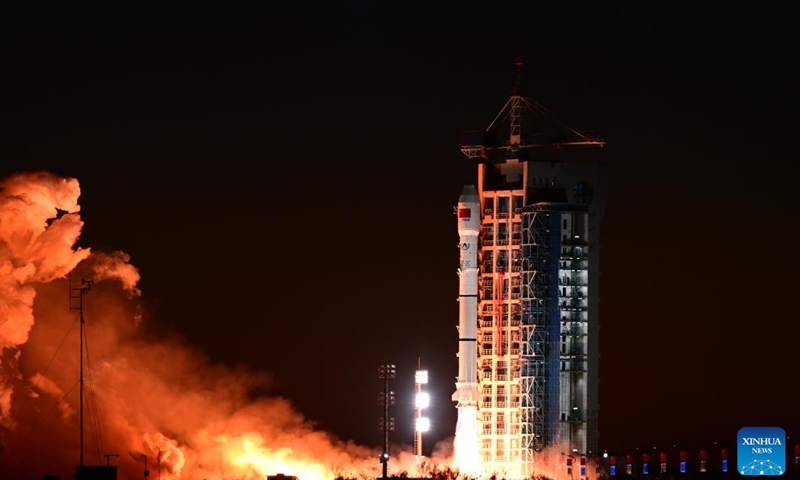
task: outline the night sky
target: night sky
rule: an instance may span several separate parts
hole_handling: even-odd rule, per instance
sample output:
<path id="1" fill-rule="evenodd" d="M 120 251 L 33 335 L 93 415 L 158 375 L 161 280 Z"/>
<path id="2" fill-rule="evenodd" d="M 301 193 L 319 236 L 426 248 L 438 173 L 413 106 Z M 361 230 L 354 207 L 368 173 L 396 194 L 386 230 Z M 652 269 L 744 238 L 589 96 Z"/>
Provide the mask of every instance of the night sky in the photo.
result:
<path id="1" fill-rule="evenodd" d="M 601 234 L 600 449 L 619 450 L 651 446 L 733 444 L 742 426 L 780 426 L 800 440 L 800 419 L 795 392 L 798 375 L 797 256 L 797 136 L 796 7 L 788 2 L 617 2 L 601 5 L 576 2 L 462 3 L 435 7 L 428 2 L 352 1 L 313 3 L 296 2 L 268 8 L 268 2 L 5 2 L 0 9 L 0 174 L 43 169 L 80 180 L 83 229 L 78 246 L 127 252 L 140 273 L 150 335 L 176 330 L 217 364 L 245 365 L 273 376 L 269 394 L 286 397 L 319 428 L 365 445 L 380 445 L 377 368 L 383 361 L 397 364 L 394 442 L 411 444 L 413 377 L 418 359 L 430 373 L 432 431 L 423 438 L 426 452 L 454 434 L 456 410 L 451 398 L 457 373 L 457 234 L 453 207 L 464 184 L 477 182 L 477 167 L 460 152 L 460 132 L 486 127 L 510 97 L 517 54 L 525 64 L 522 90 L 571 127 L 597 130 L 608 146 L 584 152 L 588 161 L 608 164 L 610 194 Z"/>

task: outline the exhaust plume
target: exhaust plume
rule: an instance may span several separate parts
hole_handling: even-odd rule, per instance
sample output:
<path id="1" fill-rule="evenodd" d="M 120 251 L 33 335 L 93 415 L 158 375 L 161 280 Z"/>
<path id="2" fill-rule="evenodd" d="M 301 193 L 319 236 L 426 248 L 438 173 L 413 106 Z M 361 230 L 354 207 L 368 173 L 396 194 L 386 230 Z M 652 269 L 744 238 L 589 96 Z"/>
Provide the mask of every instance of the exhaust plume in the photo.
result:
<path id="1" fill-rule="evenodd" d="M 142 307 L 138 272 L 125 252 L 98 252 L 75 246 L 83 228 L 78 201 L 80 190 L 79 181 L 42 172 L 11 175 L 0 182 L 0 434 L 0 478 L 39 479 L 45 474 L 71 478 L 79 459 L 79 314 L 73 306 L 83 279 L 93 281 L 84 301 L 85 333 L 85 465 L 106 465 L 107 453 L 121 480 L 142 478 L 145 458 L 152 477 L 164 480 L 191 479 L 263 479 L 268 474 L 282 473 L 308 480 L 378 477 L 380 450 L 348 443 L 315 428 L 286 399 L 255 394 L 270 387 L 268 374 L 211 364 L 199 351 L 186 344 L 178 334 L 147 335 L 147 314 Z M 413 470 L 413 456 L 400 451 L 392 468 Z"/>

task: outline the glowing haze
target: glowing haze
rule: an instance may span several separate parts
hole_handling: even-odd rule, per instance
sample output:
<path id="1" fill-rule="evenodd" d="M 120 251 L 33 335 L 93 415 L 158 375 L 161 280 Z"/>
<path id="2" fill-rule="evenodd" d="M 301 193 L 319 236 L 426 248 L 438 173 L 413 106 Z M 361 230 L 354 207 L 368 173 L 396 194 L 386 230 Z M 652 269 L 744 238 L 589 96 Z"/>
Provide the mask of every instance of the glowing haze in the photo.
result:
<path id="1" fill-rule="evenodd" d="M 298 476 L 302 480 L 332 479 L 338 476 L 364 478 L 380 476 L 379 450 L 346 442 L 316 429 L 285 399 L 254 394 L 269 389 L 268 374 L 210 364 L 200 352 L 185 344 L 178 335 L 148 333 L 149 318 L 140 301 L 139 273 L 125 252 L 98 252 L 75 246 L 83 226 L 79 207 L 80 182 L 41 171 L 11 176 L 0 181 L 0 449 L 0 478 L 38 479 L 47 474 L 70 478 L 79 462 L 79 315 L 76 298 L 83 279 L 94 282 L 84 297 L 85 339 L 85 465 L 106 465 L 106 454 L 120 454 L 110 459 L 122 480 L 142 477 L 145 455 L 153 479 L 262 479 L 275 472 Z M 391 470 L 412 472 L 414 459 L 412 453 L 398 452 L 390 462 Z"/>
<path id="2" fill-rule="evenodd" d="M 479 439 L 477 415 L 477 408 L 473 405 L 467 406 L 459 406 L 454 444 L 454 466 L 461 472 L 469 475 L 476 476 L 482 473 L 482 468 L 480 462 L 480 450 L 478 440 Z"/>

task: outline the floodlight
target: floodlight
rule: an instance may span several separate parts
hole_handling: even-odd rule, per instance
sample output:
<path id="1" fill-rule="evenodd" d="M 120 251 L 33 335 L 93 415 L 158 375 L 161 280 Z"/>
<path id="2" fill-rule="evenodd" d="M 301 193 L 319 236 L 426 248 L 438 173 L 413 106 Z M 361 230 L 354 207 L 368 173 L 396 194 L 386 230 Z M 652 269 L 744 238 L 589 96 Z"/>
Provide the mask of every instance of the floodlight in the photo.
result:
<path id="1" fill-rule="evenodd" d="M 418 432 L 425 432 L 429 431 L 430 427 L 430 419 L 425 417 L 417 417 L 415 423 L 415 430 Z"/>

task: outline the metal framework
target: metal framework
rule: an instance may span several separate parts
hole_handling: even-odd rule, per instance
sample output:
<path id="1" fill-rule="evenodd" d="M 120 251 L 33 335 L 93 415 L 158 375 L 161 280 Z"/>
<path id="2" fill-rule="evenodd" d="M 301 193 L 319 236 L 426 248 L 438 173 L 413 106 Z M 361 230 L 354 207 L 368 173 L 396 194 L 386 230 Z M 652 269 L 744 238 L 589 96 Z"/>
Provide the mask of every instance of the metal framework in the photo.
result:
<path id="1" fill-rule="evenodd" d="M 524 402 L 520 377 L 520 366 L 522 361 L 521 298 L 521 210 L 523 191 L 487 192 L 483 200 L 484 209 L 482 218 L 480 291 L 479 300 L 479 377 L 481 396 L 480 413 L 482 429 L 480 454 L 484 470 L 510 476 L 525 475 L 525 465 L 533 459 L 522 446 L 520 439 L 525 428 L 521 406 Z"/>
<path id="2" fill-rule="evenodd" d="M 530 423 L 523 441 L 530 455 L 534 452 L 540 452 L 547 444 L 550 430 L 543 414 L 548 411 L 547 386 L 551 367 L 548 361 L 550 330 L 551 321 L 549 304 L 552 300 L 546 291 L 550 276 L 546 270 L 549 240 L 545 234 L 546 229 L 542 227 L 543 220 L 549 219 L 549 214 L 526 213 L 523 216 L 522 229 L 523 273 L 522 318 L 523 330 L 526 341 L 524 362 L 522 366 L 521 379 L 527 402 L 523 417 Z"/>
<path id="3" fill-rule="evenodd" d="M 569 146 L 605 146 L 605 141 L 595 135 L 575 130 L 550 117 L 545 107 L 520 94 L 522 62 L 516 59 L 517 74 L 511 97 L 484 132 L 464 132 L 461 149 L 465 156 L 478 161 L 479 173 L 478 191 L 482 208 L 479 261 L 478 339 L 480 455 L 484 473 L 519 478 L 534 476 L 539 453 L 552 446 L 566 455 L 589 455 L 596 450 L 597 326 L 589 321 L 590 312 L 597 310 L 597 299 L 589 300 L 589 199 L 558 176 L 550 162 L 538 164 L 534 154 Z M 555 130 L 531 132 L 530 113 L 547 118 Z M 540 188 L 545 196 L 558 189 L 563 200 L 527 198 Z M 498 129 L 501 122 L 508 125 L 506 142 L 499 141 Z"/>
<path id="4" fill-rule="evenodd" d="M 481 436 L 481 457 L 486 472 L 525 477 L 534 474 L 538 453 L 550 446 L 563 446 L 571 453 L 585 454 L 591 447 L 586 443 L 593 435 L 587 431 L 589 404 L 586 396 L 588 311 L 588 245 L 586 241 L 587 206 L 579 204 L 537 204 L 505 213 L 504 206 L 523 191 L 484 192 L 484 210 L 481 239 L 481 294 L 479 306 L 479 353 L 482 427 Z"/>
<path id="5" fill-rule="evenodd" d="M 560 355 L 561 369 L 561 380 L 565 387 L 561 393 L 559 410 L 561 414 L 561 435 L 568 445 L 577 445 L 581 454 L 585 455 L 590 448 L 587 442 L 591 436 L 587 430 L 589 419 L 589 401 L 586 395 L 587 376 L 588 344 L 588 251 L 587 233 L 581 227 L 587 223 L 584 218 L 586 214 L 575 212 L 569 214 L 569 221 L 565 222 L 569 227 L 569 232 L 565 235 L 566 241 L 562 243 L 559 261 L 559 283 L 561 291 L 560 309 L 562 322 Z"/>
<path id="6" fill-rule="evenodd" d="M 468 139 L 462 139 L 461 151 L 467 158 L 481 160 L 490 160 L 499 155 L 503 156 L 512 155 L 521 150 L 535 150 L 546 149 L 559 150 L 564 147 L 579 146 L 605 146 L 605 140 L 592 132 L 576 130 L 551 116 L 547 108 L 534 100 L 521 94 L 523 63 L 518 57 L 515 61 L 516 74 L 511 96 L 483 133 L 490 133 L 496 130 L 501 123 L 508 122 L 508 140 L 504 143 L 498 143 L 484 135 L 472 136 Z M 550 132 L 542 131 L 522 131 L 527 116 L 529 124 L 537 117 L 556 129 Z"/>
<path id="7" fill-rule="evenodd" d="M 378 378 L 383 380 L 383 389 L 378 399 L 378 403 L 382 410 L 383 416 L 379 419 L 378 428 L 382 431 L 383 437 L 383 451 L 380 458 L 382 465 L 382 477 L 384 480 L 388 478 L 388 462 L 390 458 L 390 432 L 394 430 L 394 418 L 390 416 L 390 408 L 395 404 L 395 396 L 394 391 L 390 390 L 390 380 L 394 379 L 396 375 L 396 368 L 394 364 L 385 363 L 378 366 Z"/>
<path id="8" fill-rule="evenodd" d="M 579 146 L 605 146 L 605 140 L 590 132 L 578 131 L 555 119 L 549 119 L 551 123 L 559 127 L 560 133 L 544 132 L 523 134 L 522 128 L 524 116 L 539 116 L 546 119 L 549 115 L 546 108 L 531 98 L 518 95 L 512 95 L 495 118 L 481 135 L 462 139 L 461 152 L 470 159 L 483 160 L 491 160 L 500 155 L 504 156 L 513 155 L 522 150 L 560 150 L 564 147 Z M 496 143 L 489 135 L 504 119 L 509 121 L 509 139 L 503 144 Z"/>

